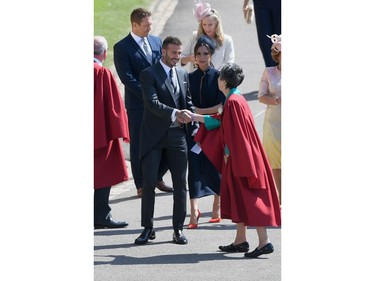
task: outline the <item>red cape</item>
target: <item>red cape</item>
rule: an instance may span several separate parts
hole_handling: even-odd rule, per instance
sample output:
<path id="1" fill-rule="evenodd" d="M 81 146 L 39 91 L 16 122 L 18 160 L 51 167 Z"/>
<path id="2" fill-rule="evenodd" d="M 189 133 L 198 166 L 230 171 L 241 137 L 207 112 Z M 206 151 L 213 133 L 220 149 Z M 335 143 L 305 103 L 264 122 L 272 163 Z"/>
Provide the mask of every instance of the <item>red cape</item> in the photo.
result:
<path id="1" fill-rule="evenodd" d="M 194 141 L 199 143 L 203 151 L 207 157 L 218 171 L 220 174 L 223 162 L 224 148 L 222 144 L 221 135 L 221 127 L 215 129 L 209 130 L 206 127 L 204 123 L 199 123 L 200 126 L 198 131 L 194 137 Z M 221 115 L 218 114 L 210 116 L 218 120 L 221 120 Z"/>
<path id="2" fill-rule="evenodd" d="M 248 226 L 280 226 L 281 222 L 280 207 L 277 195 L 276 186 L 273 177 L 271 168 L 257 132 L 249 106 L 243 96 L 236 94 L 232 94 L 228 99 L 225 105 L 221 117 L 221 128 L 208 131 L 203 125 L 199 130 L 196 136 L 195 140 L 200 142 L 203 151 L 210 160 L 222 175 L 221 188 L 221 214 L 224 219 L 230 219 L 236 223 L 241 222 Z M 230 154 L 227 164 L 224 163 L 224 149 L 225 145 L 229 148 Z"/>
<path id="3" fill-rule="evenodd" d="M 119 137 L 126 142 L 130 141 L 128 125 L 128 120 L 123 101 L 114 78 L 109 70 L 94 62 L 94 189 L 107 187 L 129 179 L 122 147 Z"/>

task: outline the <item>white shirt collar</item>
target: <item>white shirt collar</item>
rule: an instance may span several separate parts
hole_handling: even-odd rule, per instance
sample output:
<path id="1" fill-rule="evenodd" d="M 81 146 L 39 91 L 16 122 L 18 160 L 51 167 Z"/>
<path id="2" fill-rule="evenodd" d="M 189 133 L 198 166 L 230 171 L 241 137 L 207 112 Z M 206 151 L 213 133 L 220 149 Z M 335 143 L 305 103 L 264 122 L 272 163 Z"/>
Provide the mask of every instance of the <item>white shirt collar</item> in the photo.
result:
<path id="1" fill-rule="evenodd" d="M 169 77 L 169 74 L 171 67 L 170 67 L 163 63 L 162 59 L 160 59 L 160 62 L 162 66 L 168 77 Z M 176 72 L 173 66 L 172 70 L 173 69 L 174 69 L 173 71 L 175 75 L 176 73 Z"/>
<path id="2" fill-rule="evenodd" d="M 144 38 L 137 35 L 131 31 L 130 33 L 133 38 L 137 43 L 137 44 L 141 46 L 142 43 L 143 45 L 143 43 L 142 39 Z M 147 38 L 146 36 L 146 39 L 148 42 Z"/>
<path id="3" fill-rule="evenodd" d="M 102 62 L 101 61 L 94 57 L 94 61 L 98 63 L 98 64 L 102 66 Z"/>

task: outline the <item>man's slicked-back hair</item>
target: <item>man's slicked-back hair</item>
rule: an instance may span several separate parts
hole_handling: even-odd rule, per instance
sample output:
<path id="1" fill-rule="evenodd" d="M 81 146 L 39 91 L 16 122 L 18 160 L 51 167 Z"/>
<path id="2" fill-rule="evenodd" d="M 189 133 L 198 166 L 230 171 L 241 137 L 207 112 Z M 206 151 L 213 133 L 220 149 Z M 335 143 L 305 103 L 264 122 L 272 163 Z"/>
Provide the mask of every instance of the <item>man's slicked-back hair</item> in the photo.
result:
<path id="1" fill-rule="evenodd" d="M 136 22 L 138 24 L 140 24 L 141 23 L 143 18 L 145 17 L 149 17 L 151 16 L 151 12 L 143 8 L 137 8 L 132 11 L 130 18 L 131 23 Z"/>
<path id="2" fill-rule="evenodd" d="M 165 49 L 166 50 L 170 44 L 181 46 L 182 44 L 181 40 L 179 38 L 171 36 L 169 36 L 165 38 L 162 45 L 162 49 Z"/>

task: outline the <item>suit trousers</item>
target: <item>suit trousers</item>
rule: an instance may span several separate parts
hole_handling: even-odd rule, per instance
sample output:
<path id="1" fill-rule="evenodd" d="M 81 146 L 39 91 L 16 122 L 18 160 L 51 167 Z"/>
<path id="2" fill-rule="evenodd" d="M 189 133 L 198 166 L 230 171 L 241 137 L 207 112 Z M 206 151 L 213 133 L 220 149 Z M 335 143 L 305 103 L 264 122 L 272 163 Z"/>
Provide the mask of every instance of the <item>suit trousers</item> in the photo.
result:
<path id="1" fill-rule="evenodd" d="M 144 156 L 142 160 L 143 182 L 143 188 L 141 212 L 141 225 L 146 228 L 153 228 L 153 222 L 155 199 L 155 186 L 158 179 L 158 168 L 163 156 L 164 156 L 171 173 L 174 191 L 173 194 L 173 216 L 172 221 L 174 230 L 182 230 L 186 214 L 186 206 L 187 184 L 186 180 L 187 166 L 187 159 L 188 155 L 187 150 L 186 133 L 184 129 L 177 127 L 173 128 L 169 128 L 167 132 L 162 138 L 157 145 Z"/>
<path id="2" fill-rule="evenodd" d="M 94 224 L 100 223 L 104 221 L 108 215 L 110 213 L 111 209 L 109 205 L 109 198 L 111 187 L 111 186 L 107 187 L 106 187 L 94 190 Z"/>

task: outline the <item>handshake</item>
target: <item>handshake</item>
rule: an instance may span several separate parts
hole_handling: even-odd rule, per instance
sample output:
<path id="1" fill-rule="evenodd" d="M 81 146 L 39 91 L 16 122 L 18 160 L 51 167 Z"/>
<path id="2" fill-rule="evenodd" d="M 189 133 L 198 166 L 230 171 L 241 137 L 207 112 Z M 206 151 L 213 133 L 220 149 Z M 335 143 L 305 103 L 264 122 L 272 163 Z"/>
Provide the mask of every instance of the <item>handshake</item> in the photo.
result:
<path id="1" fill-rule="evenodd" d="M 194 113 L 186 109 L 182 109 L 184 110 L 177 110 L 176 112 L 176 116 L 177 120 L 181 123 L 188 123 L 193 121 L 193 117 Z"/>

